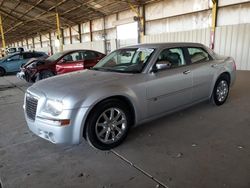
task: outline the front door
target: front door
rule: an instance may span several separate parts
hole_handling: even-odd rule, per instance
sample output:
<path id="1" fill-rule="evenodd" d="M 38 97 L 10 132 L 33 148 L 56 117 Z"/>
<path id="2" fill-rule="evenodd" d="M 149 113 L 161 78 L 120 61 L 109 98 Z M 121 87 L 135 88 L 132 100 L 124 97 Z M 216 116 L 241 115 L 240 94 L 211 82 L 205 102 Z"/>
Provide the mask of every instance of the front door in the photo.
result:
<path id="1" fill-rule="evenodd" d="M 6 60 L 6 64 L 7 72 L 15 72 L 19 71 L 21 64 L 23 61 L 23 56 L 19 54 L 15 54 L 17 55 L 14 55 L 10 57 L 7 59 Z"/>
<path id="2" fill-rule="evenodd" d="M 166 112 L 176 109 L 191 102 L 192 94 L 192 72 L 187 68 L 189 68 L 186 64 L 186 62 L 182 48 L 173 48 L 171 49 L 166 49 L 161 52 L 157 60 L 156 64 L 158 63 L 162 65 L 165 63 L 168 65 L 168 68 L 160 70 L 154 73 L 149 74 L 148 85 L 147 89 L 148 111 L 148 115 L 151 116 L 159 115 Z"/>
<path id="3" fill-rule="evenodd" d="M 86 51 L 82 52 L 83 57 L 84 61 L 84 69 L 88 69 L 96 65 L 99 61 L 101 59 L 97 53 L 93 51 L 87 50 L 89 51 Z"/>
<path id="4" fill-rule="evenodd" d="M 74 52 L 69 54 L 68 54 L 64 56 L 62 60 L 56 65 L 56 70 L 57 74 L 61 74 L 75 71 L 82 70 L 83 70 L 84 67 L 83 62 L 83 58 L 79 52 Z"/>

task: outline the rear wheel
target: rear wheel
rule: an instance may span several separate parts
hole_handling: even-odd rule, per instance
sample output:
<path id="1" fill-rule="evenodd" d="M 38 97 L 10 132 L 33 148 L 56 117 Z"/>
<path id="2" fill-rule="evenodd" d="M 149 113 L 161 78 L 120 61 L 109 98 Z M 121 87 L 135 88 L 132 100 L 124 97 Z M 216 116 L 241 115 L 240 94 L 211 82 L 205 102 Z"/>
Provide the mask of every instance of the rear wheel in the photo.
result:
<path id="1" fill-rule="evenodd" d="M 229 91 L 229 80 L 230 80 L 228 75 L 223 74 L 223 75 L 220 76 L 216 82 L 213 92 L 213 94 L 212 98 L 214 103 L 218 106 L 219 106 L 225 103 L 228 97 Z"/>
<path id="2" fill-rule="evenodd" d="M 5 73 L 6 73 L 4 69 L 0 67 L 0 77 L 5 75 Z"/>
<path id="3" fill-rule="evenodd" d="M 100 103 L 95 108 L 91 113 L 86 125 L 86 138 L 90 145 L 97 149 L 106 150 L 112 149 L 122 143 L 122 142 L 126 137 L 132 122 L 132 118 L 128 108 L 126 104 L 119 100 L 114 99 L 110 99 Z"/>

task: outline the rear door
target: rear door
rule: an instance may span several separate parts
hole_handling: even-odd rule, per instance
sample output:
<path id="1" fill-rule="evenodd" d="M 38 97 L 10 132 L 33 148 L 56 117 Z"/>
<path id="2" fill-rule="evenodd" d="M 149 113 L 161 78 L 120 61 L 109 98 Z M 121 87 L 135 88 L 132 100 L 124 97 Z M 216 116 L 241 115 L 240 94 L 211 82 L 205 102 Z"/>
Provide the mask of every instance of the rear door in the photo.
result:
<path id="1" fill-rule="evenodd" d="M 147 91 L 148 111 L 148 115 L 151 116 L 159 115 L 166 112 L 179 108 L 191 102 L 192 90 L 192 72 L 190 71 L 184 56 L 183 48 L 169 48 L 171 49 L 166 49 L 161 52 L 158 58 L 156 63 L 161 61 L 161 64 L 165 62 L 170 65 L 168 69 L 161 70 L 157 72 L 149 74 L 149 78 L 147 82 Z"/>
<path id="2" fill-rule="evenodd" d="M 88 69 L 94 66 L 99 62 L 102 57 L 100 57 L 98 53 L 93 51 L 83 51 L 85 52 L 81 52 L 84 60 L 84 69 Z"/>
<path id="3" fill-rule="evenodd" d="M 192 101 L 194 102 L 202 100 L 210 97 L 210 94 L 213 86 L 212 85 L 214 68 L 212 67 L 213 59 L 205 49 L 198 47 L 187 47 L 186 49 L 189 57 L 190 66 L 190 71 L 192 71 L 193 75 L 193 86 Z"/>
<path id="4" fill-rule="evenodd" d="M 84 67 L 83 62 L 83 58 L 82 53 L 78 52 L 74 52 L 66 55 L 58 62 L 56 66 L 56 70 L 57 74 L 61 74 L 75 71 L 82 70 L 83 70 Z"/>

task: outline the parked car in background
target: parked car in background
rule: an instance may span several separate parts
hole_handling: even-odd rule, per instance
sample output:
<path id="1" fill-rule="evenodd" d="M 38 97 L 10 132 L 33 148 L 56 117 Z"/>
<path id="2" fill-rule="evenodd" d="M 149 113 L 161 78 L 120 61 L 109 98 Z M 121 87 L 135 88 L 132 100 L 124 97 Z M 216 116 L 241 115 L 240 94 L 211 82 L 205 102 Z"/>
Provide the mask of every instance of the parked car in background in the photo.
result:
<path id="1" fill-rule="evenodd" d="M 6 53 L 9 55 L 13 54 L 17 52 L 24 52 L 24 48 L 22 47 L 11 47 L 6 49 Z"/>
<path id="2" fill-rule="evenodd" d="M 23 75 L 22 78 L 23 78 L 28 82 L 35 82 L 55 75 L 67 73 L 69 72 L 81 70 L 90 68 L 97 64 L 105 55 L 99 52 L 90 50 L 69 50 L 71 51 L 66 51 L 54 54 L 45 60 L 41 61 L 35 61 L 29 62 L 26 64 L 21 68 L 21 72 L 19 74 Z"/>
<path id="3" fill-rule="evenodd" d="M 37 52 L 33 51 L 35 52 L 18 52 L 11 55 L 9 55 L 0 60 L 0 76 L 4 76 L 6 73 L 10 73 L 19 71 L 21 66 L 28 62 L 31 58 L 34 58 L 45 59 L 49 56 L 46 53 L 42 52 Z"/>
<path id="4" fill-rule="evenodd" d="M 193 43 L 165 43 L 160 44 L 143 44 L 119 49 L 109 54 L 90 70 L 58 76 L 50 79 L 39 82 L 28 88 L 25 97 L 24 105 L 25 117 L 30 130 L 40 137 L 57 144 L 79 144 L 84 137 L 93 146 L 99 149 L 105 150 L 110 149 L 120 144 L 126 137 L 130 128 L 135 125 L 143 123 L 167 114 L 176 111 L 205 100 L 211 100 L 217 105 L 222 105 L 227 99 L 230 87 L 234 83 L 236 75 L 236 68 L 234 60 L 230 57 L 223 57 L 216 54 L 211 50 L 201 44 Z"/>

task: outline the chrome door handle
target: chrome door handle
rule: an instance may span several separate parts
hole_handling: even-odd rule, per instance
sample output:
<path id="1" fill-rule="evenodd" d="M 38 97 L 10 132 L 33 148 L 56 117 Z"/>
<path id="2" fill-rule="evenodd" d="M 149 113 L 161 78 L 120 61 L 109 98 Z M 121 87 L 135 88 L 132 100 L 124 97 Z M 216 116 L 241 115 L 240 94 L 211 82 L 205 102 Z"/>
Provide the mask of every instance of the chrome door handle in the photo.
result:
<path id="1" fill-rule="evenodd" d="M 189 70 L 187 70 L 182 73 L 184 74 L 188 74 L 192 72 Z"/>

